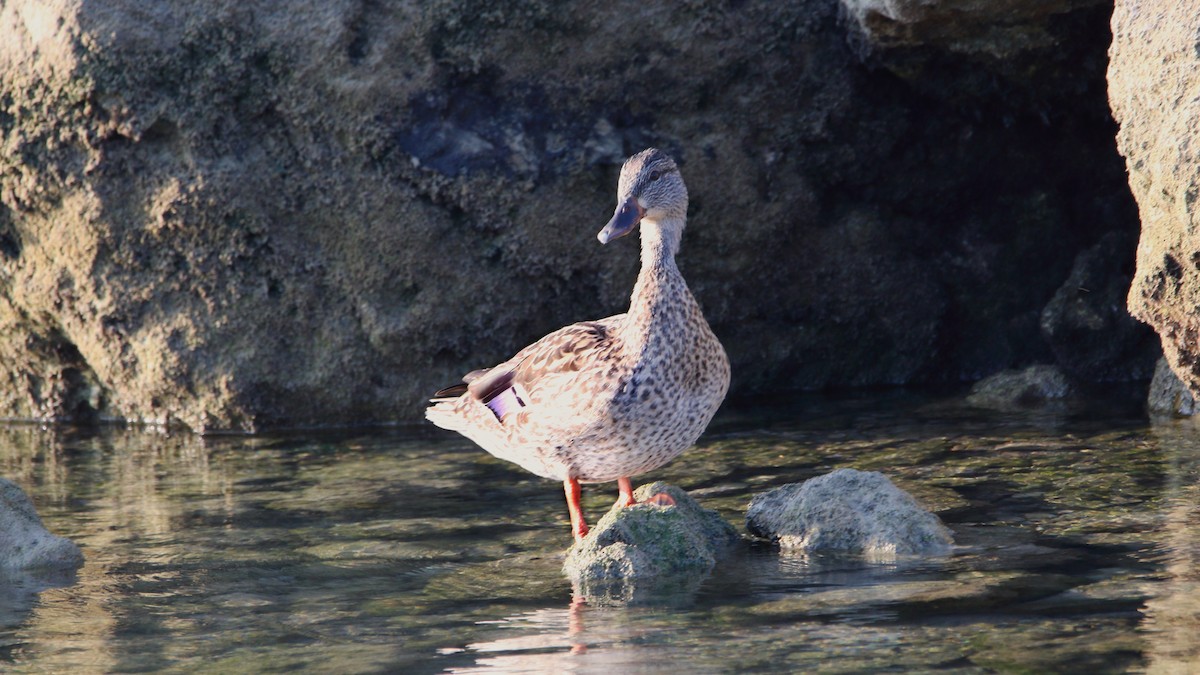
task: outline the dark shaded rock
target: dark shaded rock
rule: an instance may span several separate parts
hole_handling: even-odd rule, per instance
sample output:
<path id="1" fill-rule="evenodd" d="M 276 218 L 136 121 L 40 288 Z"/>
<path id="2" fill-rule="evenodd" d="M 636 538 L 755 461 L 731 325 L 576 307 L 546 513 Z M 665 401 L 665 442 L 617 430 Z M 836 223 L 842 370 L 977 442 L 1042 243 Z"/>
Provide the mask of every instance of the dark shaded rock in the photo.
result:
<path id="1" fill-rule="evenodd" d="M 677 155 L 693 199 L 680 265 L 732 360 L 735 392 L 973 379 L 999 369 L 1049 359 L 1037 316 L 1066 277 L 1077 254 L 1103 232 L 1135 226 L 1103 94 L 1107 17 L 1102 4 L 1054 2 L 1042 12 L 1020 8 L 1018 30 L 1006 13 L 975 4 L 959 25 L 921 30 L 865 57 L 847 45 L 847 23 L 836 0 L 622 5 L 528 1 L 495 7 L 465 0 L 415 4 L 247 2 L 224 6 L 108 0 L 0 11 L 0 417 L 84 420 L 118 418 L 210 430 L 385 421 L 415 417 L 428 393 L 568 322 L 611 315 L 624 309 L 638 261 L 631 242 L 601 250 L 593 236 L 612 213 L 616 171 L 622 158 L 653 143 Z M 987 48 L 1017 34 L 1045 36 L 1003 53 Z M 965 62 L 956 46 L 964 35 L 977 46 Z"/>
<path id="2" fill-rule="evenodd" d="M 971 405 L 986 408 L 1006 409 L 1024 407 L 1033 407 L 1067 398 L 1072 392 L 1070 381 L 1056 366 L 1044 365 L 1034 365 L 1021 370 L 1003 371 L 979 381 L 972 388 L 966 400 Z"/>
<path id="3" fill-rule="evenodd" d="M 1195 397 L 1173 372 L 1166 360 L 1162 357 L 1156 365 L 1153 378 L 1151 382 L 1147 399 L 1147 408 L 1150 413 L 1160 415 L 1168 415 L 1186 417 L 1194 415 L 1196 411 Z"/>
<path id="4" fill-rule="evenodd" d="M 1005 90 L 1006 101 L 990 112 L 1004 114 L 1004 108 L 1047 114 L 1060 104 L 1054 100 L 1073 94 L 1091 98 L 1080 101 L 1081 106 L 1097 106 L 1095 83 L 1080 77 L 1079 65 L 1086 70 L 1103 67 L 1096 52 L 1076 52 L 1062 47 L 1075 43 L 1107 17 L 1112 4 L 1103 0 L 840 0 L 850 26 L 852 42 L 864 59 L 885 68 L 934 97 L 955 99 L 964 103 Z M 958 87 L 952 91 L 940 85 L 947 71 L 954 72 Z"/>
<path id="5" fill-rule="evenodd" d="M 1137 251 L 1136 271 L 1128 296 L 1128 308 L 1135 317 L 1151 325 L 1161 338 L 1163 353 L 1174 372 L 1193 395 L 1200 395 L 1200 258 L 1200 242 L 1195 235 L 1200 209 L 1197 198 L 1200 193 L 1200 167 L 1195 148 L 1200 132 L 1200 54 L 1196 37 L 1200 29 L 1200 5 L 1193 3 L 1166 3 L 1150 6 L 1134 0 L 1117 0 L 1112 17 L 1111 61 L 1108 72 L 1110 105 L 1121 127 L 1117 139 L 1120 152 L 1125 156 L 1130 184 L 1141 215 L 1142 229 Z"/>
<path id="6" fill-rule="evenodd" d="M 1054 353 L 1057 363 L 1067 375 L 1077 380 L 1093 382 L 1149 378 L 1160 353 L 1157 336 L 1146 326 L 1133 319 L 1124 305 L 1133 271 L 1134 250 L 1132 233 L 1112 232 L 1103 237 L 1096 245 L 1080 253 L 1068 277 L 1041 313 L 1042 333 Z"/>
<path id="7" fill-rule="evenodd" d="M 707 573 L 738 538 L 735 530 L 714 511 L 703 508 L 682 489 L 662 482 L 655 482 L 638 488 L 634 494 L 640 502 L 660 493 L 668 494 L 675 502 L 674 507 L 646 503 L 624 508 L 615 505 L 592 529 L 584 540 L 572 546 L 562 570 L 571 579 L 587 588 L 597 582 L 626 579 L 656 578 Z"/>
<path id="8" fill-rule="evenodd" d="M 83 564 L 83 557 L 77 545 L 67 539 L 51 534 L 45 529 L 32 504 L 20 487 L 6 479 L 0 478 L 0 570 L 73 570 Z"/>
<path id="9" fill-rule="evenodd" d="M 1082 8 L 1104 6 L 1104 0 L 979 0 L 965 2 L 958 0 L 840 0 L 847 14 L 855 23 L 866 41 L 877 49 L 934 45 L 944 50 L 969 56 L 985 56 L 998 60 L 1025 52 L 1048 50 L 1057 46 L 1049 18 L 1070 13 Z"/>
<path id="10" fill-rule="evenodd" d="M 840 469 L 801 483 L 785 485 L 754 497 L 749 506 L 746 518 L 747 529 L 754 535 L 778 541 L 782 548 L 806 551 L 844 551 L 858 553 L 877 559 L 889 559 L 899 555 L 949 553 L 954 541 L 949 531 L 936 516 L 922 509 L 912 497 L 898 488 L 882 473 Z"/>

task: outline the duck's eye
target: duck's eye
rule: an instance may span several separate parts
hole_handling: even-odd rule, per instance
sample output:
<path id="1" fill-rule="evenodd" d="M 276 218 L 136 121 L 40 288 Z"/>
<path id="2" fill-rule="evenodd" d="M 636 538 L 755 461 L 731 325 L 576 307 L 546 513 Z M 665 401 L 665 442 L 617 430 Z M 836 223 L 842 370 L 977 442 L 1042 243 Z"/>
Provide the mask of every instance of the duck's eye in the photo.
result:
<path id="1" fill-rule="evenodd" d="M 655 170 L 650 173 L 649 178 L 650 181 L 657 181 L 662 175 L 660 171 Z"/>

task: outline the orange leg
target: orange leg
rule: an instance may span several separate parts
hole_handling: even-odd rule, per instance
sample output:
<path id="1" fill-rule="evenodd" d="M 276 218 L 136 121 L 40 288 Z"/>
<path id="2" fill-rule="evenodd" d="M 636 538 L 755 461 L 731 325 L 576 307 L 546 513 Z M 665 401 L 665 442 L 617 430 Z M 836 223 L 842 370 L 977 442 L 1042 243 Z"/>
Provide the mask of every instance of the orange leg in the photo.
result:
<path id="1" fill-rule="evenodd" d="M 564 481 L 564 487 L 573 535 L 576 541 L 581 541 L 587 534 L 589 529 L 586 523 L 580 501 L 581 495 L 581 489 L 578 480 L 574 478 L 570 478 Z"/>
<path id="2" fill-rule="evenodd" d="M 627 507 L 632 506 L 637 503 L 633 495 L 631 482 L 628 477 L 620 477 L 618 480 L 619 497 L 618 502 L 622 507 Z"/>
<path id="3" fill-rule="evenodd" d="M 675 500 L 669 495 L 665 493 L 657 493 L 646 500 L 644 503 L 650 503 L 662 506 L 675 506 L 676 504 Z"/>
<path id="4" fill-rule="evenodd" d="M 618 504 L 623 507 L 627 507 L 632 506 L 638 503 L 633 495 L 631 480 L 627 477 L 621 477 L 617 480 L 619 492 Z M 664 493 L 658 493 L 647 499 L 644 503 L 650 503 L 662 506 L 674 506 L 675 502 L 670 496 Z"/>

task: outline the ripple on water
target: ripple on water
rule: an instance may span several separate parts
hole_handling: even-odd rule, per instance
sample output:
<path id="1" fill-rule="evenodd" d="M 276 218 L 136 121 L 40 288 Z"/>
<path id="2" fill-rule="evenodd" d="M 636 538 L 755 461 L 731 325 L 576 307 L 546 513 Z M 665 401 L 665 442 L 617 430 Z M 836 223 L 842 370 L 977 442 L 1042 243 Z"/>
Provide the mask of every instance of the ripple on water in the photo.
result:
<path id="1" fill-rule="evenodd" d="M 0 467 L 29 492 L 50 529 L 80 542 L 87 560 L 75 578 L 42 585 L 11 583 L 0 597 L 0 666 L 12 671 L 113 672 L 143 671 L 316 672 L 595 672 L 627 670 L 834 672 L 947 669 L 957 672 L 1187 670 L 1198 665 L 1200 529 L 1200 434 L 1185 422 L 1152 426 L 1138 414 L 1081 408 L 1029 414 L 976 411 L 947 399 L 903 393 L 833 399 L 807 397 L 729 406 L 698 446 L 644 480 L 670 480 L 739 526 L 752 493 L 844 468 L 880 471 L 948 522 L 958 543 L 952 555 L 874 563 L 850 556 L 790 554 L 749 542 L 705 577 L 623 588 L 608 596 L 582 597 L 560 574 L 563 555 L 570 543 L 559 485 L 532 477 L 448 435 L 420 428 L 351 433 L 208 439 L 111 430 L 95 433 L 16 427 L 0 429 Z M 586 486 L 585 506 L 596 516 L 613 503 L 615 488 Z"/>

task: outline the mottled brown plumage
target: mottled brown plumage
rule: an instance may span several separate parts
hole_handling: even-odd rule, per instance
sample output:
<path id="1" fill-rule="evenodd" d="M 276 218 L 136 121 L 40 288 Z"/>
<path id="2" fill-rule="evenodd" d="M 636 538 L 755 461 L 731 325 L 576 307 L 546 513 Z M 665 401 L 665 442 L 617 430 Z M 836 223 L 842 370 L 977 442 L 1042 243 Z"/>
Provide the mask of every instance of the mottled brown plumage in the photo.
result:
<path id="1" fill-rule="evenodd" d="M 728 388 L 730 372 L 726 353 L 706 322 L 675 263 L 687 212 L 687 190 L 673 160 L 663 152 L 650 148 L 630 158 L 621 169 L 617 212 L 598 237 L 604 244 L 641 226 L 642 264 L 627 313 L 564 327 L 542 338 L 495 368 L 468 374 L 466 391 L 450 387 L 428 407 L 426 417 L 437 425 L 463 434 L 497 457 L 511 461 L 540 476 L 565 482 L 576 537 L 588 530 L 578 511 L 578 482 L 619 481 L 623 500 L 632 504 L 628 478 L 661 467 L 694 443 L 716 412 Z"/>

